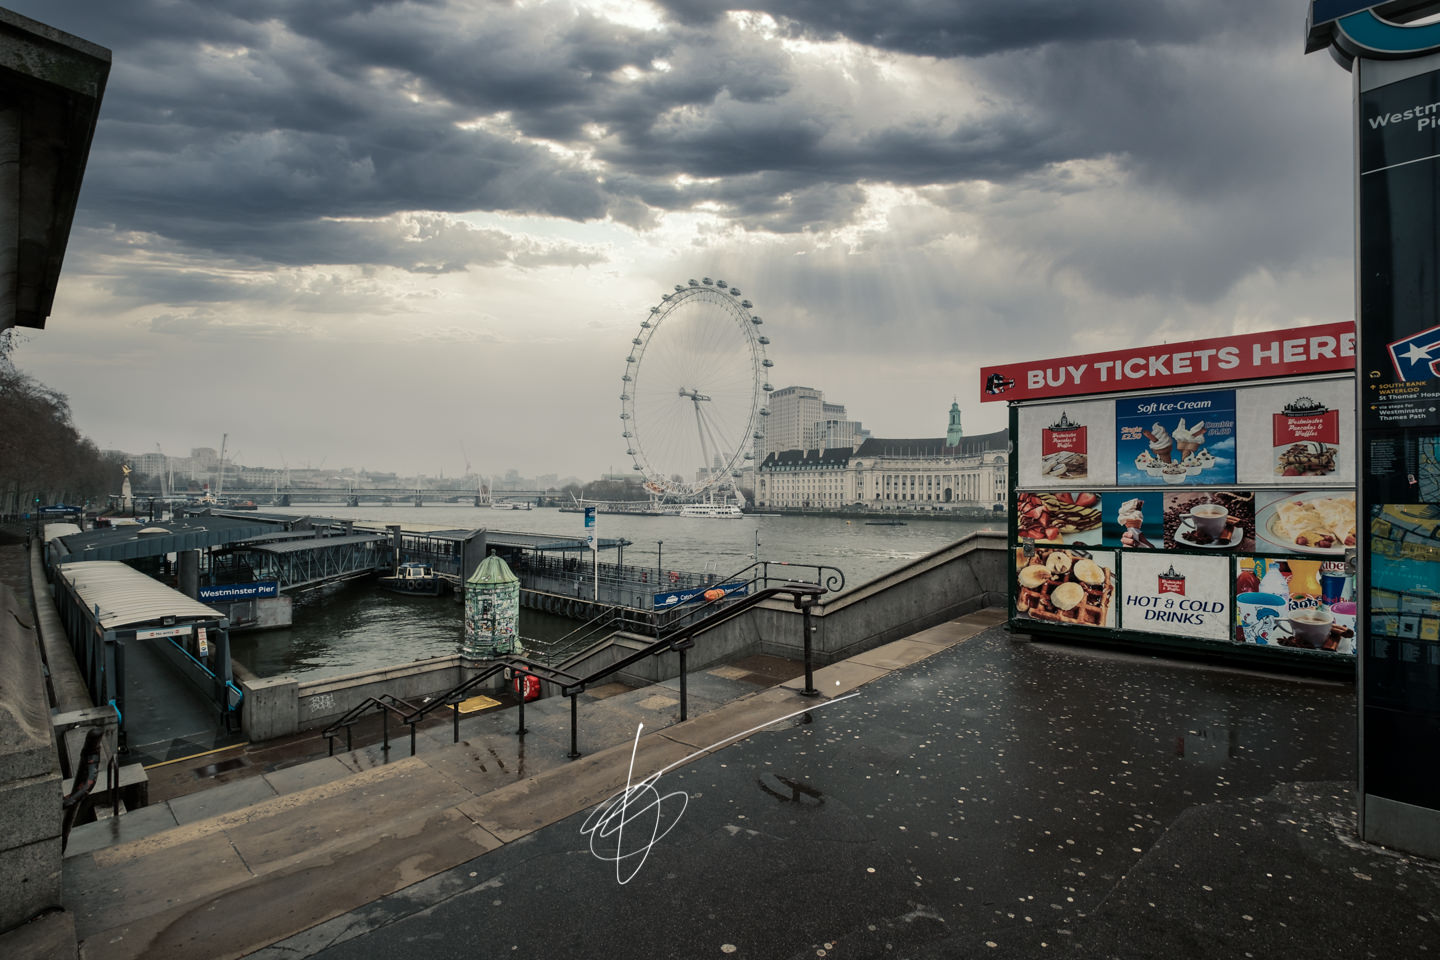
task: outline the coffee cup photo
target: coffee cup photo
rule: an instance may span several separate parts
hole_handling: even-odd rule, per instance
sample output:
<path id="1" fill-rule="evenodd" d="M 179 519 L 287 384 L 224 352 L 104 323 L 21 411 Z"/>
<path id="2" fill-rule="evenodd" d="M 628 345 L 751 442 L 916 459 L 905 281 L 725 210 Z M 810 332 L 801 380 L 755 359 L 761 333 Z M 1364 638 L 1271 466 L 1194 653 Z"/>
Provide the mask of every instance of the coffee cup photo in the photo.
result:
<path id="1" fill-rule="evenodd" d="M 1329 635 L 1334 621 L 1334 613 L 1322 607 L 1293 610 L 1289 617 L 1283 618 L 1289 625 L 1292 634 L 1298 642 L 1307 647 L 1317 649 L 1322 647 Z"/>
<path id="2" fill-rule="evenodd" d="M 1210 538 L 1218 538 L 1223 535 L 1228 521 L 1228 509 L 1221 504 L 1203 503 L 1195 506 L 1180 518 L 1183 525 L 1190 526 L 1198 532 Z"/>

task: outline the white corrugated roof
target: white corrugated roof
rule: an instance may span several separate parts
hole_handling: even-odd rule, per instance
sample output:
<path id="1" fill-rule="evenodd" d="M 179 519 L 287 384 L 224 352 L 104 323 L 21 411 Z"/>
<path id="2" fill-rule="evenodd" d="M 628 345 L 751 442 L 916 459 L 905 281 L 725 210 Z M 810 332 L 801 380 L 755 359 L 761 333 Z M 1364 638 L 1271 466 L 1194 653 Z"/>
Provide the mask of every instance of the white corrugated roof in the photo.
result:
<path id="1" fill-rule="evenodd" d="M 52 539 L 82 532 L 77 524 L 69 522 L 55 522 L 43 524 L 43 541 L 48 544 Z"/>
<path id="2" fill-rule="evenodd" d="M 180 619 L 220 619 L 224 614 L 181 593 L 119 561 L 81 561 L 57 567 L 57 574 L 73 586 L 75 593 L 92 612 L 99 605 L 99 626 L 108 629 L 151 623 L 169 617 Z"/>

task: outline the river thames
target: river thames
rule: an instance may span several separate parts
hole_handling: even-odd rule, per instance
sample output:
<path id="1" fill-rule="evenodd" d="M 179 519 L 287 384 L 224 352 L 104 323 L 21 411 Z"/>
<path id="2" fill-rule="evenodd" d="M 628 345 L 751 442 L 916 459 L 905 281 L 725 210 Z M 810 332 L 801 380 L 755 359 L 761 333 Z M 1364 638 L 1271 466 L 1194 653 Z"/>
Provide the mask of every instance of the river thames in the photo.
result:
<path id="1" fill-rule="evenodd" d="M 604 514 L 597 518 L 598 537 L 629 539 L 622 558 L 627 565 L 728 575 L 755 560 L 834 566 L 844 574 L 847 591 L 981 529 L 1004 530 L 1005 517 L 998 514 L 994 521 L 910 519 L 898 526 L 867 525 L 863 518 L 792 516 L 749 516 L 737 520 Z M 430 598 L 393 595 L 366 580 L 296 602 L 294 625 L 288 629 L 234 634 L 232 641 L 233 658 L 261 676 L 293 675 L 308 680 L 456 653 L 462 608 L 452 597 Z M 476 529 L 583 537 L 583 515 L 548 508 L 512 512 L 452 504 L 412 507 L 391 504 L 374 506 L 312 505 L 288 508 L 263 508 L 268 513 L 351 519 L 367 524 L 398 523 L 410 531 Z M 577 624 L 529 609 L 520 611 L 521 636 L 548 639 L 563 635 Z M 605 551 L 601 562 L 615 562 L 615 551 Z"/>

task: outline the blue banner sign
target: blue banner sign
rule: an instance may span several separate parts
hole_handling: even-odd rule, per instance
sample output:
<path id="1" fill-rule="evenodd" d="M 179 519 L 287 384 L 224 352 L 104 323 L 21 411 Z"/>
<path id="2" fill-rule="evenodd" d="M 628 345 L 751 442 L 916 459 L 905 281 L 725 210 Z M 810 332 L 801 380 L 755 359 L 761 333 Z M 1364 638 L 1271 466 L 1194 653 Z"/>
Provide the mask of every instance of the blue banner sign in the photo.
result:
<path id="1" fill-rule="evenodd" d="M 271 598 L 279 595 L 278 580 L 258 582 L 210 586 L 202 585 L 198 591 L 198 600 L 202 602 L 221 601 L 240 601 L 261 598 Z"/>
<path id="2" fill-rule="evenodd" d="M 584 508 L 584 527 L 588 546 L 593 550 L 597 549 L 596 538 L 596 516 L 597 508 L 593 506 L 588 506 Z"/>
<path id="3" fill-rule="evenodd" d="M 745 596 L 748 591 L 748 582 L 738 582 L 672 591 L 653 595 L 653 605 L 655 609 L 662 609 L 681 605 L 703 599 L 709 599 L 705 595 L 711 591 L 722 591 L 724 596 Z"/>

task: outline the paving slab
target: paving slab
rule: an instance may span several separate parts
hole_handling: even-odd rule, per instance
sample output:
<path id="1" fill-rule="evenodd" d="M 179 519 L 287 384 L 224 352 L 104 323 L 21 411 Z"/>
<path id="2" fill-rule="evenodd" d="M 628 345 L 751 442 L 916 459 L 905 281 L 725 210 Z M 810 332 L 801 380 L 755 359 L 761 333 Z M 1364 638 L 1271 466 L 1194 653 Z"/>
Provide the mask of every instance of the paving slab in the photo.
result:
<path id="1" fill-rule="evenodd" d="M 548 739 L 534 735 L 523 737 L 483 736 L 462 740 L 460 744 L 425 752 L 423 761 L 431 768 L 462 786 L 472 794 L 479 795 L 568 763 L 566 756 L 568 749 Z"/>
<path id="2" fill-rule="evenodd" d="M 665 728 L 661 733 L 665 737 L 698 749 L 708 749 L 718 743 L 728 742 L 746 732 L 767 726 L 798 712 L 804 712 L 825 702 L 822 698 L 806 698 L 787 688 L 776 688 L 722 706 L 710 712 L 680 724 Z"/>
<path id="3" fill-rule="evenodd" d="M 117 817 L 111 817 L 78 826 L 72 829 L 65 853 L 67 859 L 105 847 L 141 838 L 175 827 L 179 824 L 167 803 L 158 803 L 126 812 Z"/>
<path id="4" fill-rule="evenodd" d="M 812 675 L 815 688 L 824 698 L 836 697 L 852 691 L 861 686 L 883 676 L 888 672 L 886 668 L 871 666 L 851 661 L 842 661 L 813 671 Z M 804 689 L 805 679 L 803 675 L 779 685 L 785 689 L 798 690 Z"/>
<path id="5" fill-rule="evenodd" d="M 460 805 L 460 810 L 500 840 L 509 843 L 526 836 L 541 828 L 601 803 L 624 789 L 628 778 L 638 781 L 694 753 L 687 745 L 655 735 L 640 738 L 632 767 L 632 744 L 622 744 L 576 760 L 568 765 L 513 784 Z"/>
<path id="6" fill-rule="evenodd" d="M 168 960 L 220 960 L 241 957 L 274 942 L 495 849 L 500 842 L 453 809 L 388 823 L 380 834 L 361 838 L 347 847 L 327 850 L 323 856 L 294 859 L 279 870 L 232 886 L 221 894 L 174 905 L 150 915 L 133 917 L 88 937 L 81 955 L 89 960 L 125 960 L 162 957 Z"/>
<path id="7" fill-rule="evenodd" d="M 275 796 L 278 791 L 262 777 L 251 777 L 166 801 L 178 824 L 186 824 L 245 807 Z"/>
<path id="8" fill-rule="evenodd" d="M 889 671 L 899 669 L 932 655 L 944 647 L 944 643 L 930 642 L 917 638 L 897 640 L 867 652 L 851 657 L 848 662 L 877 668 Z"/>
<path id="9" fill-rule="evenodd" d="M 74 960 L 78 955 L 78 947 L 73 916 L 66 911 L 55 911 L 36 918 L 11 930 L 0 933 L 0 955 L 10 960 Z"/>
<path id="10" fill-rule="evenodd" d="M 253 876 L 224 833 L 216 832 L 163 846 L 164 856 L 116 856 L 115 850 L 133 850 L 148 841 L 142 840 L 67 860 L 64 878 L 66 907 L 75 917 L 77 936 L 83 941 L 113 927 L 121 918 L 127 922 L 166 911 L 172 907 L 226 891 L 248 882 Z"/>
<path id="11" fill-rule="evenodd" d="M 353 771 L 335 757 L 325 757 L 313 760 L 265 773 L 262 778 L 270 784 L 276 794 L 292 793 L 350 775 Z"/>
<path id="12" fill-rule="evenodd" d="M 473 796 L 468 790 L 428 766 L 421 765 L 406 773 L 313 799 L 302 808 L 293 808 L 282 815 L 270 815 L 263 805 L 253 809 L 255 815 L 244 822 L 227 825 L 225 833 L 255 875 L 288 868 L 291 864 L 324 855 L 331 847 L 343 849 L 364 838 L 385 831 L 392 821 L 436 814 Z"/>

